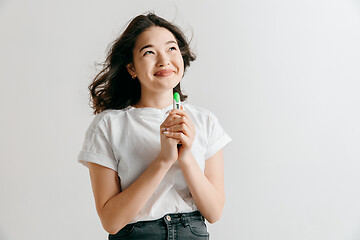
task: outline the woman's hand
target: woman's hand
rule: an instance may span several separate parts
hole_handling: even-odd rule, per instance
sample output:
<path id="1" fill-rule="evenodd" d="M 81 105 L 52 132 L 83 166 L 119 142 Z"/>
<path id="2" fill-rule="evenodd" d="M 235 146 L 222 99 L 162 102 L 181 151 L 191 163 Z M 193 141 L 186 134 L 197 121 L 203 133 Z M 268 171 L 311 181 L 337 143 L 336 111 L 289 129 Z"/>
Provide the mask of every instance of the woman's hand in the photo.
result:
<path id="1" fill-rule="evenodd" d="M 160 160 L 172 164 L 178 159 L 178 152 L 177 145 L 179 141 L 176 139 L 171 138 L 167 137 L 164 133 L 165 125 L 165 123 L 171 121 L 169 120 L 174 118 L 170 115 L 169 115 L 160 126 L 160 128 L 161 150 L 159 156 Z"/>
<path id="2" fill-rule="evenodd" d="M 189 114 L 185 110 L 181 109 L 173 109 L 169 114 L 168 118 L 164 121 L 165 125 L 164 135 L 170 138 L 177 140 L 181 145 L 179 148 L 179 161 L 186 155 L 191 153 L 191 149 L 195 136 L 195 127 L 190 118 Z"/>

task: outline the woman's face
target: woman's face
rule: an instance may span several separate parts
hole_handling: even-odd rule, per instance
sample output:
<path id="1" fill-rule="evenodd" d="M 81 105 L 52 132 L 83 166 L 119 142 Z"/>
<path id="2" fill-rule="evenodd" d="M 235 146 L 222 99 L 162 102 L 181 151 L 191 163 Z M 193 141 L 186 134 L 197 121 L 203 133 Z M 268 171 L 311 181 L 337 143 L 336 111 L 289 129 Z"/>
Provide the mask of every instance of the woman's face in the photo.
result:
<path id="1" fill-rule="evenodd" d="M 146 91 L 156 92 L 173 89 L 180 81 L 184 72 L 184 66 L 183 59 L 178 46 L 176 39 L 170 31 L 165 28 L 155 26 L 157 27 L 151 27 L 139 35 L 136 41 L 133 51 L 133 63 L 128 64 L 127 68 L 130 74 L 137 77 L 141 84 L 142 90 L 148 90 Z"/>

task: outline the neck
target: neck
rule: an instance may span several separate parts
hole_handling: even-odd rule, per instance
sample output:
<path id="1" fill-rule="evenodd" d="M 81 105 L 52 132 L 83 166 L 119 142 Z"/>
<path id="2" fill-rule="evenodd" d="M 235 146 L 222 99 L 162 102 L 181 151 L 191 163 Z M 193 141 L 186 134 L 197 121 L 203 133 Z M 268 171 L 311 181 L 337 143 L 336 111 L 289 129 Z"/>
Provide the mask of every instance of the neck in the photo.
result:
<path id="1" fill-rule="evenodd" d="M 173 91 L 172 89 L 170 90 L 165 92 L 159 93 L 155 93 L 143 92 L 142 90 L 141 97 L 138 103 L 133 106 L 133 107 L 138 108 L 149 107 L 158 109 L 162 109 L 167 107 L 172 104 L 173 100 Z"/>

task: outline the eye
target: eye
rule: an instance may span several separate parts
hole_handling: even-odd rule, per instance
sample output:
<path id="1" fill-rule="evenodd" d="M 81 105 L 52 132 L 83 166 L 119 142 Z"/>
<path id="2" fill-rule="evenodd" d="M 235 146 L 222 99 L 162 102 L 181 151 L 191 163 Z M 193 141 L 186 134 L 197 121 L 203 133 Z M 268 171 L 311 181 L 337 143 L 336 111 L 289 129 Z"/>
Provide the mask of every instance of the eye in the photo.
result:
<path id="1" fill-rule="evenodd" d="M 154 52 L 152 51 L 148 51 L 144 52 L 143 56 L 144 56 L 148 54 L 154 54 Z"/>
<path id="2" fill-rule="evenodd" d="M 169 51 L 173 51 L 178 49 L 175 47 L 171 47 L 170 46 Z"/>

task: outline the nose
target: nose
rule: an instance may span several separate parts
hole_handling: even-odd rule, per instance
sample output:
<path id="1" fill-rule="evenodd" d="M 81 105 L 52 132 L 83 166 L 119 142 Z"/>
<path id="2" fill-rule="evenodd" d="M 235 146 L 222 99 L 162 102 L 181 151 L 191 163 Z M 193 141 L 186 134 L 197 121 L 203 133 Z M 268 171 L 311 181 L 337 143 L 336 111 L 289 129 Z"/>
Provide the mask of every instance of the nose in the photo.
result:
<path id="1" fill-rule="evenodd" d="M 158 53 L 157 63 L 157 67 L 161 67 L 166 66 L 170 64 L 170 60 L 169 59 L 166 55 L 167 54 L 160 53 L 159 55 Z"/>

